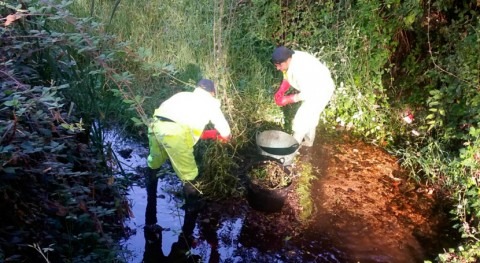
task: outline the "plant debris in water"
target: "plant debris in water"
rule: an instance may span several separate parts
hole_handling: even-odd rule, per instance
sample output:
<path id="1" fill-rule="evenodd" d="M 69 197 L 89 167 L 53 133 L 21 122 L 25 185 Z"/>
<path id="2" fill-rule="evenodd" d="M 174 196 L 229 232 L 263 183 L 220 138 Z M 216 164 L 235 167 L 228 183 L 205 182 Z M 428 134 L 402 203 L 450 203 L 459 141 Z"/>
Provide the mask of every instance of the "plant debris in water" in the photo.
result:
<path id="1" fill-rule="evenodd" d="M 266 161 L 258 164 L 253 167 L 250 171 L 248 175 L 250 179 L 251 179 L 253 183 L 265 188 L 270 189 L 279 189 L 283 188 L 287 186 L 292 182 L 292 178 L 290 174 L 286 171 L 284 167 L 283 167 L 274 161 Z"/>

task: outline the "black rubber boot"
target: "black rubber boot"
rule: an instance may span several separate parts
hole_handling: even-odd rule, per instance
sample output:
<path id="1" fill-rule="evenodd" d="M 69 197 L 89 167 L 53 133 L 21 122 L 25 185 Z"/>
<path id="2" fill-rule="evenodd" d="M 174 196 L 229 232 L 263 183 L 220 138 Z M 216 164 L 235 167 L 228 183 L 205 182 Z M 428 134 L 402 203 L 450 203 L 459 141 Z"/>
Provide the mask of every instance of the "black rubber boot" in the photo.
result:
<path id="1" fill-rule="evenodd" d="M 185 209 L 188 210 L 197 211 L 201 210 L 204 206 L 205 202 L 201 194 L 198 190 L 194 185 L 194 182 L 190 181 L 186 181 L 188 182 L 185 182 L 183 188 L 183 192 L 185 200 Z"/>
<path id="2" fill-rule="evenodd" d="M 157 223 L 156 212 L 156 206 L 157 202 L 156 201 L 158 180 L 157 175 L 158 169 L 153 169 L 147 168 L 148 169 L 147 171 L 145 180 L 147 193 L 147 204 L 145 218 L 145 222 L 146 226 L 151 226 L 156 224 Z"/>

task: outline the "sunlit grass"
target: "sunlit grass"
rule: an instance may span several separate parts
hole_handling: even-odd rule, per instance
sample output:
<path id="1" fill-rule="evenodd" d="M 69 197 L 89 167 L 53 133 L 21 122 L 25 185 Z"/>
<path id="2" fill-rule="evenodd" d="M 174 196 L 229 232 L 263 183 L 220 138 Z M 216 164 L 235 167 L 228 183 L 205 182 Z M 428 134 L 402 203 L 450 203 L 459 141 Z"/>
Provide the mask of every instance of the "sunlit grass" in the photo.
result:
<path id="1" fill-rule="evenodd" d="M 258 46 L 257 39 L 253 36 L 246 36 L 244 30 L 239 28 L 238 24 L 250 23 L 251 26 L 257 26 L 254 19 L 245 19 L 239 20 L 231 13 L 237 2 L 231 1 L 199 0 L 201 1 L 121 1 L 111 17 L 115 1 L 94 1 L 93 17 L 106 24 L 106 31 L 118 36 L 120 41 L 128 41 L 128 48 L 135 52 L 141 51 L 143 63 L 154 64 L 158 63 L 170 65 L 173 71 L 166 74 L 159 72 L 162 78 L 144 76 L 140 69 L 132 73 L 142 76 L 134 85 L 138 93 L 150 97 L 145 103 L 145 111 L 152 111 L 165 98 L 173 93 L 172 86 L 177 90 L 188 89 L 201 77 L 209 78 L 215 81 L 227 115 L 234 131 L 241 135 L 252 123 L 265 122 L 274 122 L 281 123 L 283 119 L 282 112 L 273 102 L 272 96 L 281 75 L 275 71 L 269 60 L 270 49 L 267 42 L 265 46 Z M 86 16 L 90 15 L 92 1 L 82 0 L 75 2 L 72 9 L 77 13 Z M 243 116 L 239 121 L 238 116 Z"/>
<path id="2" fill-rule="evenodd" d="M 300 222 L 305 224 L 311 220 L 314 210 L 314 205 L 311 194 L 312 181 L 316 179 L 313 173 L 313 168 L 311 164 L 306 162 L 299 162 L 298 165 L 299 173 L 299 177 L 297 187 L 295 190 L 299 198 L 299 203 L 302 208 L 299 215 Z"/>

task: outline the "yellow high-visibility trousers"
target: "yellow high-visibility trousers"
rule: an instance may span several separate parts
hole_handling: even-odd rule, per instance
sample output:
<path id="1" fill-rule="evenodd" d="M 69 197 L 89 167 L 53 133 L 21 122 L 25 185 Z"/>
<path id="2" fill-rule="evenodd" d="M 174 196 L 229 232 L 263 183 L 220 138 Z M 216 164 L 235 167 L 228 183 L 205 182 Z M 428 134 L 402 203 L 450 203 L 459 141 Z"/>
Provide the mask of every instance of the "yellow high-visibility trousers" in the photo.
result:
<path id="1" fill-rule="evenodd" d="M 195 179 L 198 174 L 198 170 L 194 155 L 194 137 L 190 128 L 173 122 L 167 122 L 158 120 L 153 122 L 149 125 L 148 134 L 150 152 L 147 160 L 148 166 L 152 169 L 158 169 L 168 158 L 171 162 L 174 170 L 179 178 L 183 181 L 187 181 Z"/>

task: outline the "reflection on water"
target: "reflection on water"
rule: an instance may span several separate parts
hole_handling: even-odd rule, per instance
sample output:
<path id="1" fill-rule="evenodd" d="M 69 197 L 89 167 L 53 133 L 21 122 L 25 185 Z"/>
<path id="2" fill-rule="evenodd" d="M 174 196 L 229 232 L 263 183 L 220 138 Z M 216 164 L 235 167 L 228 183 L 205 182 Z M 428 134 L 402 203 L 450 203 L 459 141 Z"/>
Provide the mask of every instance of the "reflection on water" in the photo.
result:
<path id="1" fill-rule="evenodd" d="M 154 198 L 148 198 L 146 187 L 146 158 L 148 155 L 148 147 L 136 141 L 124 138 L 115 131 L 105 133 L 106 141 L 110 142 L 124 171 L 134 180 L 128 191 L 128 197 L 132 209 L 133 217 L 126 220 L 125 225 L 132 230 L 130 236 L 122 244 L 129 252 L 127 258 L 129 262 L 142 262 L 145 252 L 146 245 L 153 242 L 147 238 L 144 232 L 146 225 L 149 225 L 147 221 L 148 217 L 153 217 L 154 223 L 159 227 L 147 226 L 147 232 L 150 230 L 160 237 L 159 243 L 161 246 L 160 253 L 164 255 L 170 255 L 175 242 L 177 242 L 182 231 L 185 215 L 185 211 L 181 207 L 184 201 L 177 196 L 181 188 L 181 183 L 178 178 L 174 175 L 171 168 L 167 162 L 164 166 L 162 175 L 155 188 Z M 147 214 L 147 207 L 149 205 L 150 215 Z M 128 154 L 121 154 L 127 149 Z"/>
<path id="2" fill-rule="evenodd" d="M 162 193 L 163 191 L 162 187 L 166 186 L 171 187 L 169 184 L 161 180 L 157 192 L 157 210 L 156 212 L 157 224 L 163 228 L 162 235 L 162 245 L 161 249 L 164 254 L 168 255 L 174 242 L 177 241 L 184 219 L 184 210 L 180 208 L 182 202 L 171 196 Z M 129 193 L 129 197 L 131 204 L 134 217 L 126 220 L 126 226 L 135 231 L 125 242 L 124 244 L 127 249 L 131 250 L 132 254 L 129 262 L 141 262 L 144 253 L 145 243 L 144 228 L 146 224 L 146 217 L 145 217 L 147 206 L 147 192 L 144 186 L 133 185 Z"/>
<path id="3" fill-rule="evenodd" d="M 126 220 L 125 225 L 130 228 L 132 233 L 122 244 L 129 252 L 126 257 L 129 262 L 184 262 L 186 258 L 178 259 L 187 254 L 198 255 L 203 262 L 242 262 L 239 256 L 235 259 L 235 249 L 239 247 L 238 238 L 242 225 L 242 218 L 227 218 L 217 226 L 217 230 L 209 230 L 209 234 L 204 232 L 196 222 L 198 212 L 186 213 L 183 207 L 183 201 L 179 194 L 181 190 L 181 182 L 175 175 L 168 162 L 162 167 L 162 171 L 157 183 L 155 197 L 149 200 L 146 187 L 148 183 L 145 176 L 146 160 L 148 153 L 147 146 L 135 141 L 124 138 L 113 131 L 106 134 L 106 141 L 110 142 L 125 172 L 131 174 L 131 178 L 137 178 L 137 181 L 132 184 L 128 192 L 128 196 L 134 217 Z M 126 149 L 130 149 L 128 155 L 118 154 Z M 191 233 L 185 237 L 181 232 Z"/>

